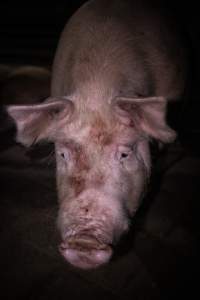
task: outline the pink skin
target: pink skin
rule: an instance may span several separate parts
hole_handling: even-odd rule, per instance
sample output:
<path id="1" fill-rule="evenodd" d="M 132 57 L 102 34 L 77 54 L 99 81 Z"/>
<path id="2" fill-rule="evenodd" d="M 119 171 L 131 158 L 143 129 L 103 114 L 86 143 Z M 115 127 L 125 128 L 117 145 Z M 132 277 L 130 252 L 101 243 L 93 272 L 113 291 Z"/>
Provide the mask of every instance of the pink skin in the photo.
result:
<path id="1" fill-rule="evenodd" d="M 108 262 L 112 255 L 113 247 L 128 230 L 130 218 L 134 215 L 143 197 L 150 173 L 150 159 L 148 142 L 151 137 L 155 137 L 161 141 L 166 142 L 172 141 L 176 134 L 165 124 L 165 113 L 164 99 L 153 97 L 139 100 L 134 98 L 119 99 L 110 106 L 103 107 L 97 111 L 86 108 L 82 110 L 71 101 L 65 98 L 58 101 L 51 100 L 43 104 L 32 106 L 9 106 L 8 111 L 17 124 L 17 135 L 18 141 L 26 145 L 45 138 L 52 140 L 55 144 L 57 167 L 57 182 L 59 203 L 58 226 L 61 234 L 62 242 L 60 246 L 60 252 L 69 263 L 77 267 L 85 269 L 95 268 Z M 118 110 L 114 107 L 121 101 Z M 125 108 L 123 106 L 125 100 Z"/>
<path id="2" fill-rule="evenodd" d="M 167 20 L 162 7 L 151 5 L 149 1 L 109 1 L 95 0 L 87 3 L 73 16 L 62 33 L 55 57 L 52 72 L 51 97 L 44 103 L 39 105 L 9 106 L 8 112 L 17 124 L 17 141 L 27 146 L 45 139 L 55 142 L 57 166 L 57 181 L 59 205 L 58 225 L 62 240 L 60 251 L 67 261 L 77 267 L 87 269 L 94 268 L 108 262 L 112 253 L 112 247 L 128 229 L 130 217 L 134 215 L 143 197 L 150 172 L 149 140 L 154 139 L 163 143 L 172 142 L 176 136 L 175 132 L 167 126 L 165 116 L 167 102 L 179 100 L 183 96 L 187 76 L 185 43 L 181 43 L 171 19 Z"/>
<path id="3" fill-rule="evenodd" d="M 68 108 L 64 109 L 63 118 L 46 116 L 46 123 L 43 115 L 36 117 L 35 128 L 30 117 L 31 130 L 26 130 L 25 122 L 21 122 L 20 127 L 23 134 L 18 133 L 18 140 L 29 142 L 46 138 L 55 141 L 57 161 L 57 182 L 60 205 L 58 220 L 58 224 L 63 242 L 60 249 L 66 260 L 78 268 L 94 268 L 107 262 L 111 256 L 111 248 L 129 228 L 129 217 L 134 215 L 141 201 L 150 172 L 150 161 L 148 141 L 152 139 L 165 143 L 173 141 L 176 134 L 167 126 L 165 118 L 166 102 L 180 99 L 185 89 L 184 83 L 186 78 L 185 46 L 181 43 L 171 19 L 168 21 L 162 5 L 151 5 L 150 1 L 111 1 L 95 0 L 87 3 L 78 10 L 64 29 L 59 43 L 54 61 L 52 78 L 51 95 L 58 98 L 64 95 L 65 103 L 69 102 L 74 113 L 70 114 Z M 34 136 L 30 139 L 30 133 Z"/>
<path id="4" fill-rule="evenodd" d="M 57 165 L 57 183 L 60 202 L 60 207 L 58 219 L 58 225 L 63 241 L 60 250 L 66 260 L 75 266 L 86 269 L 94 268 L 108 262 L 112 254 L 112 248 L 128 230 L 130 217 L 134 215 L 143 197 L 150 174 L 149 138 L 153 136 L 164 142 L 172 141 L 176 134 L 165 124 L 165 101 L 161 98 L 147 98 L 142 100 L 125 98 L 113 104 L 112 111 L 106 112 L 105 108 L 98 112 L 87 109 L 84 115 L 83 111 L 80 115 L 75 113 L 72 124 L 66 127 L 59 127 L 60 141 L 56 141 Z"/>
<path id="5" fill-rule="evenodd" d="M 89 125 L 89 131 L 86 126 L 84 130 L 84 121 L 80 125 L 83 131 L 81 136 L 72 130 L 73 141 L 68 130 L 68 142 L 56 142 L 57 164 L 57 181 L 60 203 L 60 208 L 58 220 L 58 224 L 62 237 L 63 241 L 60 247 L 60 251 L 67 261 L 73 265 L 85 269 L 94 268 L 108 262 L 112 255 L 112 247 L 128 229 L 129 223 L 129 217 L 133 216 L 140 202 L 149 173 L 150 163 L 147 140 L 138 135 L 135 129 L 117 122 L 114 125 L 113 121 L 111 127 L 107 126 L 106 130 L 97 128 L 95 135 L 91 140 L 91 129 L 94 135 L 94 124 Z M 108 140 L 108 144 L 101 145 L 101 141 L 95 140 L 96 136 L 101 139 L 103 135 L 112 135 L 112 139 Z M 78 132 L 75 120 L 73 126 Z M 74 181 L 68 180 L 75 175 Z"/>
<path id="6" fill-rule="evenodd" d="M 100 265 L 107 263 L 112 255 L 112 248 L 109 246 L 105 246 L 100 249 L 96 249 L 95 250 L 94 245 L 99 242 L 93 238 L 95 237 L 83 236 L 82 239 L 78 237 L 77 239 L 78 243 L 74 248 L 70 243 L 70 239 L 69 238 L 67 242 L 61 244 L 60 246 L 60 250 L 61 254 L 65 257 L 65 259 L 73 265 L 83 269 L 88 269 L 92 267 L 97 267 Z M 81 251 L 78 247 L 79 243 L 82 249 Z M 83 246 L 85 243 L 85 250 L 83 250 Z"/>

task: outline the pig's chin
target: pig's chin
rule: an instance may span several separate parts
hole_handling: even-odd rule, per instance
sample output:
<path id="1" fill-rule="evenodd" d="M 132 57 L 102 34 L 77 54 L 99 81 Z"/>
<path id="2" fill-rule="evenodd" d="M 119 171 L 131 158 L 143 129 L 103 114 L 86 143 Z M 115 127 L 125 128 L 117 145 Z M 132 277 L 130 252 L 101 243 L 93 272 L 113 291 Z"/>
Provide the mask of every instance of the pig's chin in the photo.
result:
<path id="1" fill-rule="evenodd" d="M 110 245 L 107 245 L 101 242 L 94 237 L 92 236 L 85 235 L 83 236 L 75 236 L 67 238 L 67 240 L 60 245 L 60 251 L 61 253 L 68 262 L 74 266 L 83 269 L 90 269 L 98 267 L 108 262 L 112 255 L 112 249 Z"/>

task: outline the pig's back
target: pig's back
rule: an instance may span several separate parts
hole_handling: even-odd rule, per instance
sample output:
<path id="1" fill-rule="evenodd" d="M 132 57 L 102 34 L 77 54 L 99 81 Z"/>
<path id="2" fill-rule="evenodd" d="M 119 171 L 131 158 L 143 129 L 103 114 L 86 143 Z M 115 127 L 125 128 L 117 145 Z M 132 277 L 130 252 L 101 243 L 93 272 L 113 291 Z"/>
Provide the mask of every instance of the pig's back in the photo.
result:
<path id="1" fill-rule="evenodd" d="M 112 91 L 113 96 L 121 94 L 124 96 L 142 96 L 161 95 L 170 99 L 178 99 L 183 93 L 186 69 L 186 53 L 179 34 L 176 30 L 174 24 L 161 10 L 155 1 L 103 0 L 95 0 L 87 3 L 74 14 L 63 31 L 57 50 L 53 66 L 52 95 L 57 96 L 69 95 L 84 92 L 84 87 L 89 94 L 90 86 L 96 86 L 104 91 L 106 95 L 108 90 Z"/>

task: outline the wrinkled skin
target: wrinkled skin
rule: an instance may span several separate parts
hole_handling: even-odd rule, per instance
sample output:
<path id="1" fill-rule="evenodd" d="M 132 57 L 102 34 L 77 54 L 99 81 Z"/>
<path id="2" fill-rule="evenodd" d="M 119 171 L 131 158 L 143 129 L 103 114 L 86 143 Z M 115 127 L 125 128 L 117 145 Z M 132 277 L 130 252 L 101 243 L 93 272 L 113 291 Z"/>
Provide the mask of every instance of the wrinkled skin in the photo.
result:
<path id="1" fill-rule="evenodd" d="M 135 130 L 125 125 L 119 123 L 113 119 L 104 120 L 97 114 L 91 113 L 86 115 L 86 120 L 74 122 L 67 139 L 56 143 L 57 163 L 57 179 L 60 202 L 59 226 L 61 230 L 64 241 L 60 249 L 66 258 L 74 264 L 84 268 L 97 265 L 108 260 L 112 252 L 110 246 L 116 243 L 123 232 L 127 231 L 129 223 L 129 216 L 135 212 L 138 206 L 147 181 L 150 167 L 147 140 L 138 135 Z M 76 252 L 71 250 L 77 243 L 79 246 Z M 87 243 L 91 244 L 92 252 L 86 250 L 90 248 Z M 87 118 L 91 118 L 89 122 Z"/>
<path id="2" fill-rule="evenodd" d="M 17 124 L 17 141 L 27 146 L 45 139 L 55 142 L 57 169 L 57 181 L 59 204 L 58 225 L 62 240 L 60 251 L 67 261 L 73 265 L 85 269 L 94 268 L 108 262 L 112 255 L 113 247 L 128 229 L 130 221 L 142 200 L 151 170 L 151 161 L 149 151 L 149 142 L 153 139 L 163 143 L 173 142 L 177 134 L 166 124 L 166 102 L 180 97 L 184 89 L 184 77 L 182 71 L 184 67 L 182 48 L 176 40 L 164 26 L 161 19 L 153 13 L 151 17 L 147 14 L 150 8 L 145 11 L 142 6 L 129 7 L 134 1 L 115 1 L 93 0 L 78 11 L 67 26 L 62 35 L 54 62 L 51 97 L 43 104 L 25 106 L 9 106 L 7 111 Z M 165 34 L 159 30 L 161 23 Z"/>

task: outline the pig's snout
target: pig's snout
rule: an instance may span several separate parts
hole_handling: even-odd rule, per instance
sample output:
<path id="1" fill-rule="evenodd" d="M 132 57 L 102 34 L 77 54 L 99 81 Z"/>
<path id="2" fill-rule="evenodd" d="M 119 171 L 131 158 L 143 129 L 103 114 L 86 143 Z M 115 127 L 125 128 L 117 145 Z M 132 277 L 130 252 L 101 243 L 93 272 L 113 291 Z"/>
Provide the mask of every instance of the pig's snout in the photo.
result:
<path id="1" fill-rule="evenodd" d="M 89 269 L 97 267 L 103 264 L 108 262 L 112 255 L 112 249 L 110 245 L 107 245 L 97 240 L 96 237 L 83 235 L 84 236 L 78 236 L 68 237 L 68 239 L 60 245 L 60 251 L 61 253 L 65 258 L 68 262 L 77 267 L 84 269 Z"/>

